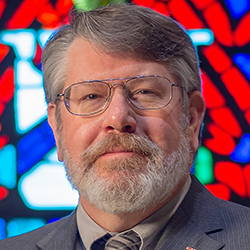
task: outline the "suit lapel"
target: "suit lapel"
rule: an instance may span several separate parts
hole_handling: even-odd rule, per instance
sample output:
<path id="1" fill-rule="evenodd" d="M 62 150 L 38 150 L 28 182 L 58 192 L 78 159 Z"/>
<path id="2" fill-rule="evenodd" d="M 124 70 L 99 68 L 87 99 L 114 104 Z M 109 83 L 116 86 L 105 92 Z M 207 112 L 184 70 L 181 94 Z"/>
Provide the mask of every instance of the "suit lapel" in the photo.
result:
<path id="1" fill-rule="evenodd" d="M 190 189 L 182 203 L 168 223 L 158 244 L 155 250 L 172 249 L 184 250 L 188 247 L 198 250 L 216 250 L 221 249 L 225 244 L 216 240 L 218 235 L 223 229 L 221 218 L 222 218 L 221 211 L 216 198 L 208 192 L 206 188 L 192 175 L 192 183 Z"/>
<path id="2" fill-rule="evenodd" d="M 180 250 L 184 250 L 188 247 L 198 250 L 217 250 L 222 248 L 224 244 L 215 240 L 211 238 L 194 223 L 188 217 L 180 207 L 176 213 L 169 222 L 165 230 L 156 247 L 156 250 L 176 249 Z"/>
<path id="3" fill-rule="evenodd" d="M 38 249 L 45 250 L 57 249 L 64 250 L 75 249 L 76 244 L 78 235 L 78 233 L 76 221 L 76 213 L 74 210 L 73 214 L 72 214 L 59 223 L 56 228 L 55 228 L 39 241 L 37 244 Z"/>

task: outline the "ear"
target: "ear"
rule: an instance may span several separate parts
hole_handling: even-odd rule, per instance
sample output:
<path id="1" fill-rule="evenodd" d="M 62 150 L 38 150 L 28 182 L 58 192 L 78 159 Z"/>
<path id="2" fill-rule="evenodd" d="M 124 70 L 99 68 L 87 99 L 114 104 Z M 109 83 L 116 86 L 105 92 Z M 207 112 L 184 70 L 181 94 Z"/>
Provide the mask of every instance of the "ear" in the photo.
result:
<path id="1" fill-rule="evenodd" d="M 58 160 L 61 161 L 63 160 L 62 157 L 58 143 L 58 132 L 57 127 L 56 114 L 55 116 L 56 110 L 56 105 L 54 104 L 49 103 L 48 106 L 47 112 L 48 114 L 48 122 L 53 131 L 56 142 L 58 156 Z"/>
<path id="2" fill-rule="evenodd" d="M 190 143 L 192 151 L 195 152 L 198 150 L 199 144 L 199 138 L 200 130 L 202 122 L 205 112 L 205 103 L 203 98 L 200 92 L 199 91 L 195 91 L 190 94 L 189 99 L 190 104 L 189 109 L 189 131 Z"/>

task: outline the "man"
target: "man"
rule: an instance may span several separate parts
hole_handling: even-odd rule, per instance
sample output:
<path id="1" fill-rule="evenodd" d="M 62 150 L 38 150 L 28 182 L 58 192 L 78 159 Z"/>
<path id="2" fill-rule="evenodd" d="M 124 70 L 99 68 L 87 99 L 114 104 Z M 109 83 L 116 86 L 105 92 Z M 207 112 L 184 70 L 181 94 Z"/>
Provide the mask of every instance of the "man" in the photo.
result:
<path id="1" fill-rule="evenodd" d="M 58 150 L 59 160 L 64 162 L 69 180 L 80 193 L 79 206 L 70 216 L 24 235 L 2 241 L 0 245 L 0 249 L 105 249 L 195 249 L 199 250 L 234 249 L 249 249 L 250 217 L 250 209 L 235 204 L 217 199 L 189 172 L 199 145 L 199 134 L 205 110 L 204 101 L 200 92 L 201 88 L 198 61 L 195 50 L 188 36 L 182 28 L 171 19 L 146 8 L 132 5 L 114 5 L 87 12 L 74 12 L 71 16 L 71 24 L 64 26 L 50 38 L 43 52 L 44 85 L 48 104 L 48 120 L 54 132 Z"/>

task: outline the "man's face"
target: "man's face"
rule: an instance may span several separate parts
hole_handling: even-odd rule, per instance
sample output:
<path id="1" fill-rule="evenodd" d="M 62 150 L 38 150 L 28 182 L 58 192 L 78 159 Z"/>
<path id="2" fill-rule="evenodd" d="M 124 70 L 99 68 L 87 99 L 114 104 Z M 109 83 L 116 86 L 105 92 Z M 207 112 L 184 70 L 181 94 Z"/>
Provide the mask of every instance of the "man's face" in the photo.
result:
<path id="1" fill-rule="evenodd" d="M 68 112 L 62 102 L 59 103 L 62 123 L 61 131 L 57 131 L 57 125 L 55 121 L 55 106 L 50 104 L 48 113 L 50 123 L 54 131 L 58 147 L 59 159 L 63 161 L 69 170 L 69 175 L 75 175 L 78 184 L 74 183 L 74 177 L 68 176 L 80 192 L 84 199 L 90 199 L 87 193 L 91 192 L 91 188 L 87 191 L 78 186 L 83 178 L 85 183 L 91 178 L 94 187 L 99 179 L 109 193 L 116 188 L 123 189 L 125 194 L 129 184 L 127 183 L 133 181 L 133 190 L 138 181 L 137 177 L 141 174 L 147 175 L 159 166 L 156 175 L 168 174 L 165 170 L 170 167 L 164 159 L 170 161 L 172 165 L 182 166 L 183 171 L 171 186 L 175 186 L 163 198 L 168 199 L 178 191 L 187 178 L 190 166 L 190 159 L 191 152 L 196 150 L 193 145 L 198 144 L 193 142 L 194 136 L 190 131 L 188 118 L 183 118 L 182 109 L 182 97 L 180 88 L 173 87 L 173 98 L 169 105 L 161 109 L 155 110 L 140 110 L 130 105 L 127 101 L 121 86 L 117 85 L 112 90 L 112 96 L 108 107 L 101 113 L 87 117 L 75 116 Z M 126 56 L 117 56 L 113 54 L 106 54 L 94 50 L 88 42 L 77 38 L 70 47 L 67 58 L 67 76 L 64 88 L 74 83 L 88 80 L 92 80 L 128 77 L 143 75 L 158 75 L 167 77 L 174 84 L 175 80 L 162 63 L 141 60 Z M 92 147 L 101 142 L 101 149 L 107 140 L 111 141 L 106 151 L 99 150 L 95 156 L 86 154 L 84 150 L 93 151 Z M 140 144 L 140 140 L 146 139 L 150 144 L 142 148 L 143 151 L 149 150 L 146 154 L 139 151 L 131 150 L 133 143 Z M 124 134 L 129 135 L 135 135 L 135 139 L 123 139 Z M 151 158 L 147 156 L 156 146 L 157 148 Z M 185 128 L 181 128 L 180 120 L 187 122 Z M 153 158 L 160 154 L 158 161 Z M 110 212 L 118 213 L 122 211 L 114 210 Z M 109 137 L 116 137 L 114 142 Z M 181 156 L 177 154 L 182 154 L 182 160 L 178 162 Z M 151 164 L 150 169 L 145 167 Z M 173 179 L 174 174 L 168 178 Z M 158 177 L 154 176 L 156 183 Z M 161 177 L 166 180 L 166 175 Z M 124 142 L 124 146 L 119 146 Z M 130 197 L 132 201 L 135 197 Z"/>

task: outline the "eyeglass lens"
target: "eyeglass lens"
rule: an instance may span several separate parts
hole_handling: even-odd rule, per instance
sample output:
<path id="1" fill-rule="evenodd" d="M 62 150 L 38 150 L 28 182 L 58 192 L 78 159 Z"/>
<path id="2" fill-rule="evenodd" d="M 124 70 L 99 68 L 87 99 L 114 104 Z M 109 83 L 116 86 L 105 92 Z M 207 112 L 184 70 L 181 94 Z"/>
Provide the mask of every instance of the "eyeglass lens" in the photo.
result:
<path id="1" fill-rule="evenodd" d="M 171 85 L 170 81 L 166 78 L 162 77 L 150 76 L 145 77 L 135 78 L 129 79 L 124 85 L 125 94 L 129 101 L 136 107 L 140 109 L 154 109 L 162 107 L 167 105 L 170 101 L 172 97 Z M 110 86 L 107 82 L 99 81 L 93 81 L 89 82 L 76 83 L 70 86 L 66 89 L 64 95 L 65 103 L 69 111 L 74 114 L 81 115 L 87 115 L 99 112 L 100 111 L 105 108 L 110 98 L 112 85 Z"/>

